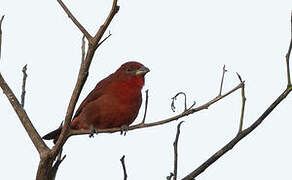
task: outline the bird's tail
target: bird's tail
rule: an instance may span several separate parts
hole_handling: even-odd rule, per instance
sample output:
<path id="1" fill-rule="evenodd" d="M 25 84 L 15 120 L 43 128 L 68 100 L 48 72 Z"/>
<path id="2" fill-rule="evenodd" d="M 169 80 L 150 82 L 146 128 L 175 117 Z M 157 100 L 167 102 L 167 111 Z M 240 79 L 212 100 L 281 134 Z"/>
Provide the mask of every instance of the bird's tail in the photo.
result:
<path id="1" fill-rule="evenodd" d="M 53 139 L 53 142 L 56 143 L 58 139 L 60 134 L 61 134 L 62 126 L 59 127 L 59 128 L 49 133 L 42 137 L 42 139 L 49 140 Z"/>

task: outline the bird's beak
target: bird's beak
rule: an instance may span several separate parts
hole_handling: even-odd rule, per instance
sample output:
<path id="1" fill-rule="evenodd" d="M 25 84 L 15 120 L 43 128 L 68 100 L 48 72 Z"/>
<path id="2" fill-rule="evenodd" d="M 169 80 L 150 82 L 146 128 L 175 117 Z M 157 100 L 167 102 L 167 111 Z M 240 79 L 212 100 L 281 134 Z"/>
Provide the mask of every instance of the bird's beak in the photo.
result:
<path id="1" fill-rule="evenodd" d="M 140 68 L 136 71 L 136 75 L 143 76 L 149 72 L 151 71 L 146 67 L 144 66 Z"/>

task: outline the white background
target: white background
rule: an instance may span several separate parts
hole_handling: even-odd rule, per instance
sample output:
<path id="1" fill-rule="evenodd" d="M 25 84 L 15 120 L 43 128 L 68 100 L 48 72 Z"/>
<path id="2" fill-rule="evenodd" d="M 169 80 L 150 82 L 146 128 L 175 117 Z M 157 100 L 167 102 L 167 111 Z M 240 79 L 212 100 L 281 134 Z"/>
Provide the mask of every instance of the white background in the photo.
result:
<path id="1" fill-rule="evenodd" d="M 223 64 L 228 69 L 223 90 L 228 91 L 239 83 L 235 72 L 239 72 L 246 83 L 246 115 L 244 121 L 244 128 L 253 123 L 287 86 L 285 57 L 290 37 L 290 12 L 292 8 L 292 1 L 284 0 L 247 0 L 243 1 L 225 0 L 185 0 L 181 1 L 165 0 L 149 0 L 145 1 L 129 0 L 119 0 L 120 9 L 108 29 L 113 34 L 97 51 L 90 69 L 90 74 L 80 98 L 78 105 L 99 81 L 114 71 L 123 63 L 130 60 L 140 61 L 152 70 L 147 76 L 144 90 L 149 89 L 149 108 L 146 122 L 152 122 L 176 115 L 170 110 L 171 97 L 180 91 L 187 92 L 189 105 L 195 100 L 200 105 L 210 100 L 218 94 Z M 28 63 L 27 94 L 25 108 L 37 130 L 43 135 L 57 127 L 64 118 L 67 106 L 76 80 L 80 62 L 81 33 L 69 19 L 55 0 L 44 1 L 32 0 L 22 1 L 0 0 L 0 15 L 6 15 L 3 25 L 3 44 L 0 71 L 19 98 L 21 93 L 22 67 Z M 173 149 L 172 144 L 175 136 L 177 121 L 162 126 L 131 131 L 125 137 L 118 134 L 101 134 L 92 139 L 87 136 L 76 136 L 69 139 L 64 148 L 67 157 L 60 167 L 57 179 L 122 179 L 123 175 L 119 159 L 125 154 L 129 180 L 146 179 L 164 179 L 173 169 Z M 291 94 L 267 117 L 263 124 L 199 176 L 198 180 L 223 179 L 291 179 L 292 146 L 291 141 L 291 115 L 292 99 Z M 185 122 L 182 126 L 179 144 L 179 158 L 178 177 L 182 178 L 198 166 L 236 135 L 238 128 L 241 105 L 240 90 L 207 109 L 184 118 Z M 34 179 L 39 161 L 38 154 L 4 94 L 0 94 L 0 118 L 1 124 L 0 139 L 1 145 L 0 152 L 0 179 Z M 109 12 L 112 2 L 108 0 L 91 1 L 87 0 L 64 1 L 77 18 L 88 30 L 91 34 L 95 33 Z M 178 111 L 183 111 L 183 98 L 177 101 Z M 142 106 L 139 116 L 135 122 L 141 121 L 144 107 Z"/>

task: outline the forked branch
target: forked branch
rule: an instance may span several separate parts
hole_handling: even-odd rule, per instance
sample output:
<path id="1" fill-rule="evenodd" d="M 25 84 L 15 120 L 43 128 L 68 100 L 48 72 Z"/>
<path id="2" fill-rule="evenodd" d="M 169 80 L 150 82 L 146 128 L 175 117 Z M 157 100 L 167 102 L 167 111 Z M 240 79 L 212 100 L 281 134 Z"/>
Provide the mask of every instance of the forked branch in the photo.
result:
<path id="1" fill-rule="evenodd" d="M 112 8 L 107 18 L 94 37 L 92 38 L 83 27 L 70 12 L 67 7 L 63 4 L 61 0 L 57 0 L 62 7 L 68 15 L 88 40 L 88 47 L 85 58 L 84 59 L 81 64 L 79 71 L 78 77 L 68 106 L 66 114 L 63 128 L 58 140 L 52 150 L 53 157 L 56 157 L 60 150 L 64 144 L 68 137 L 69 131 L 69 125 L 72 118 L 75 107 L 78 100 L 81 92 L 86 81 L 88 76 L 89 68 L 91 64 L 93 57 L 103 35 L 108 26 L 111 22 L 114 16 L 118 11 L 119 10 L 119 6 L 117 6 L 117 0 L 113 0 L 113 3 Z"/>

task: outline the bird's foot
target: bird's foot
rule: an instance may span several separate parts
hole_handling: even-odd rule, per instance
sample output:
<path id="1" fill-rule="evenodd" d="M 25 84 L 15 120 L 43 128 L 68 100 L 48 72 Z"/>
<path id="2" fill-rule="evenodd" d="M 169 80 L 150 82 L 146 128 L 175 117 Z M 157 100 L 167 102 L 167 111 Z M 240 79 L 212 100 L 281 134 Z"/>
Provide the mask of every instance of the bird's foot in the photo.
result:
<path id="1" fill-rule="evenodd" d="M 90 126 L 90 131 L 89 138 L 92 138 L 90 137 L 94 138 L 94 134 L 97 134 L 97 129 L 92 126 Z"/>
<path id="2" fill-rule="evenodd" d="M 127 125 L 123 125 L 121 126 L 121 130 L 120 134 L 125 136 L 128 130 L 129 130 L 129 126 Z"/>

